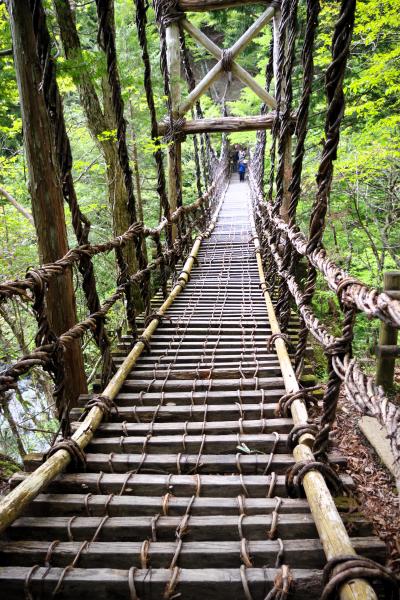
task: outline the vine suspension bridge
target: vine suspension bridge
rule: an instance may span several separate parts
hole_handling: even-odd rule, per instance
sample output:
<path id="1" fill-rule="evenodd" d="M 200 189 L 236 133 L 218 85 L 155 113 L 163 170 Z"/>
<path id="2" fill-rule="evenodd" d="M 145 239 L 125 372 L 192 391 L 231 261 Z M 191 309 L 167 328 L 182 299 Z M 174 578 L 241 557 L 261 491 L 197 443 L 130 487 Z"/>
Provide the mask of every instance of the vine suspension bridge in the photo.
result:
<path id="1" fill-rule="evenodd" d="M 322 239 L 344 107 L 343 81 L 354 22 L 355 0 L 343 0 L 333 34 L 331 63 L 326 72 L 327 103 L 325 137 L 308 234 L 304 235 L 296 224 L 313 76 L 313 53 L 319 13 L 318 0 L 306 0 L 300 105 L 293 107 L 292 83 L 299 1 L 262 2 L 231 0 L 153 0 L 161 47 L 161 67 L 168 106 L 168 120 L 157 122 L 146 33 L 148 4 L 135 0 L 137 29 L 144 67 L 144 80 L 157 172 L 157 189 L 163 216 L 156 228 L 148 228 L 137 219 L 112 18 L 113 0 L 96 0 L 99 43 L 105 55 L 117 133 L 118 160 L 123 174 L 132 225 L 120 236 L 98 245 L 90 243 L 90 224 L 79 207 L 72 177 L 72 158 L 45 12 L 40 0 L 8 0 L 14 48 L 22 48 L 37 66 L 36 81 L 30 81 L 14 53 L 24 119 L 32 118 L 42 110 L 48 129 L 37 129 L 36 152 L 49 136 L 54 160 L 50 166 L 60 172 L 61 196 L 70 207 L 77 246 L 39 267 L 28 269 L 25 278 L 0 283 L 0 301 L 18 297 L 30 303 L 38 323 L 35 349 L 0 373 L 0 392 L 2 399 L 34 365 L 50 372 L 61 427 L 47 455 L 27 454 L 24 470 L 11 478 L 11 491 L 0 502 L 0 586 L 7 598 L 147 598 L 278 600 L 312 598 L 354 600 L 399 597 L 398 579 L 385 565 L 385 548 L 365 519 L 351 511 L 353 480 L 339 468 L 347 461 L 330 444 L 340 388 L 362 413 L 374 416 L 386 427 L 396 461 L 400 456 L 400 415 L 383 391 L 351 355 L 354 322 L 360 312 L 395 327 L 400 327 L 400 302 L 351 277 L 327 256 Z M 222 49 L 191 23 L 186 11 L 226 10 L 250 3 L 263 5 L 258 18 L 230 49 Z M 68 280 L 75 265 L 79 268 L 89 316 L 60 330 L 53 322 L 54 282 Z M 241 51 L 270 23 L 273 31 L 264 89 L 236 60 Z M 257 142 L 249 167 L 248 182 L 242 183 L 230 171 L 227 132 L 257 130 Z M 313 312 L 312 301 L 319 273 L 339 300 L 342 317 L 342 334 L 335 337 Z M 102 357 L 102 368 L 92 393 L 83 393 L 77 384 L 80 341 L 92 334 Z M 263 102 L 260 116 L 230 117 L 226 110 L 231 75 L 250 87 Z M 114 294 L 101 303 L 96 289 L 95 256 L 114 251 L 119 275 Z M 184 136 L 193 136 L 198 201 L 183 205 L 181 146 Z M 323 347 L 330 371 L 326 389 L 305 386 L 302 375 L 310 371 L 308 334 Z M 218 78 L 229 73 L 220 118 L 204 119 L 200 98 Z M 218 61 L 199 83 L 195 81 L 185 35 L 204 47 Z M 117 303 L 125 308 L 128 327 L 113 351 L 106 329 L 106 314 Z M 129 274 L 125 250 L 133 247 L 137 262 L 137 273 Z M 264 174 L 267 131 L 271 129 L 270 174 Z M 222 133 L 221 151 L 217 156 L 210 134 Z M 43 180 L 40 170 L 29 172 L 32 184 Z M 188 95 L 181 95 L 181 69 L 187 81 Z M 160 136 L 167 142 L 165 168 Z M 146 246 L 154 251 L 154 260 L 148 262 Z M 300 275 L 300 263 L 306 266 L 306 277 Z"/>

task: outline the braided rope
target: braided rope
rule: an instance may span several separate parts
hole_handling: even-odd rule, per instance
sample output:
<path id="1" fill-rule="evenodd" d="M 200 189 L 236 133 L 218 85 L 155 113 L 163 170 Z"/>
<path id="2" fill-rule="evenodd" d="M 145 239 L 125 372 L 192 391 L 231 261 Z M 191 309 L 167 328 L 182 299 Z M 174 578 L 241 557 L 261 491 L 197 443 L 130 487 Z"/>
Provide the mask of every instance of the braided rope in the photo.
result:
<path id="1" fill-rule="evenodd" d="M 132 174 L 129 161 L 129 157 L 126 139 L 126 130 L 127 126 L 124 114 L 124 106 L 118 69 L 114 30 L 114 16 L 112 0 L 96 0 L 98 19 L 98 41 L 106 56 L 108 79 L 111 91 L 111 98 L 117 131 L 116 135 L 119 163 L 124 176 L 124 180 L 127 197 L 127 208 L 132 224 L 136 223 L 137 218 L 136 211 L 136 202 Z M 135 309 L 132 287 L 127 284 L 124 291 L 126 296 L 128 321 L 133 331 L 135 331 Z M 143 248 L 143 238 L 140 234 L 134 241 L 136 257 L 138 262 L 139 269 L 144 270 L 147 264 L 147 260 Z M 140 287 L 145 309 L 147 311 L 150 303 L 149 288 L 149 280 L 146 276 L 142 281 Z M 122 256 L 119 256 L 121 282 L 127 282 L 128 276 L 121 263 Z"/>

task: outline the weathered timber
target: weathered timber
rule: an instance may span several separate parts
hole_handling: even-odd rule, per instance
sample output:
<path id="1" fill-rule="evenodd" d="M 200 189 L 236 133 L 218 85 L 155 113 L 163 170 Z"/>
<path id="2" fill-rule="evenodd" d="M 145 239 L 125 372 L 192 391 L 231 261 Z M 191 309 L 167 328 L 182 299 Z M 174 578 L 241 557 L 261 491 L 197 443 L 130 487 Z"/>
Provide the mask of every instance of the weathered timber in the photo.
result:
<path id="1" fill-rule="evenodd" d="M 227 419 L 233 420 L 242 416 L 249 419 L 261 418 L 273 418 L 277 406 L 276 402 L 268 402 L 268 398 L 264 398 L 264 402 L 254 403 L 249 404 L 236 402 L 234 403 L 218 404 L 204 403 L 204 396 L 202 404 L 186 404 L 182 405 L 166 400 L 164 405 L 158 405 L 137 406 L 137 398 L 132 397 L 127 401 L 134 405 L 126 406 L 118 405 L 118 414 L 111 415 L 108 421 L 116 420 L 120 420 L 128 422 L 151 422 L 157 409 L 157 422 L 167 421 L 188 420 L 192 422 L 203 422 L 206 416 L 207 423 Z M 82 415 L 82 409 L 76 408 L 71 411 L 71 418 L 76 420 Z M 218 398 L 221 402 L 221 398 L 218 393 Z M 185 394 L 184 400 L 188 400 Z"/>
<path id="2" fill-rule="evenodd" d="M 181 475 L 133 474 L 106 473 L 99 479 L 99 475 L 94 473 L 67 473 L 61 475 L 49 484 L 48 490 L 52 492 L 81 492 L 83 488 L 88 493 L 97 493 L 100 488 L 101 493 L 111 493 L 118 494 L 124 484 L 126 484 L 124 492 L 128 494 L 158 495 L 163 496 L 170 491 L 176 496 L 195 496 L 199 488 L 203 496 L 221 497 L 246 495 L 246 488 L 249 496 L 267 496 L 272 490 L 272 495 L 285 495 L 285 485 L 284 476 L 246 475 L 242 477 L 238 475 L 230 475 L 226 477 L 222 475 Z M 30 476 L 23 473 L 18 473 L 12 477 L 10 482 L 13 487 Z M 354 487 L 349 476 L 342 476 L 342 481 L 350 487 Z"/>
<path id="3" fill-rule="evenodd" d="M 204 406 L 206 400 L 208 405 L 216 405 L 223 401 L 237 402 L 244 404 L 257 401 L 262 401 L 262 390 L 236 390 L 227 391 L 210 391 L 206 390 L 202 391 L 186 392 L 164 392 L 164 401 L 166 405 L 172 403 L 181 406 L 188 404 L 188 399 L 194 405 L 199 405 Z M 137 392 L 122 391 L 118 395 L 118 405 L 124 407 L 129 407 L 132 411 L 134 406 L 152 406 L 159 398 L 159 393 L 155 392 L 144 392 L 141 390 Z M 273 389 L 263 391 L 266 402 L 272 402 L 276 403 L 284 393 L 283 380 L 282 385 Z M 91 396 L 86 395 L 82 395 L 80 399 L 81 404 L 84 405 Z"/>
<path id="4" fill-rule="evenodd" d="M 107 495 L 98 494 L 66 493 L 45 493 L 38 496 L 27 508 L 24 514 L 28 516 L 41 516 L 45 515 L 50 516 L 71 516 L 75 515 L 88 516 L 103 516 L 106 503 L 108 507 L 108 515 L 113 516 L 137 516 L 142 515 L 153 516 L 157 514 L 167 514 L 171 516 L 184 516 L 191 497 L 168 495 L 168 504 L 165 503 L 165 496 L 157 496 L 115 495 L 111 498 Z M 199 496 L 194 499 L 191 510 L 191 515 L 240 515 L 241 510 L 238 498 L 234 497 L 213 497 Z M 276 505 L 276 499 L 263 497 L 257 498 L 241 497 L 247 515 L 266 514 L 272 513 Z M 279 514 L 298 513 L 309 513 L 309 507 L 306 500 L 298 499 L 282 498 Z"/>
<path id="5" fill-rule="evenodd" d="M 140 472 L 144 473 L 149 472 L 192 473 L 195 469 L 204 474 L 221 473 L 238 473 L 238 467 L 243 474 L 262 474 L 268 466 L 268 472 L 284 473 L 286 469 L 294 464 L 294 460 L 292 454 L 277 453 L 272 456 L 268 454 L 256 454 L 252 455 L 242 454 L 237 455 L 211 454 L 202 454 L 200 460 L 197 454 L 148 454 L 144 458 L 142 453 L 134 454 L 117 454 L 88 453 L 86 471 L 91 472 L 98 472 L 125 473 L 130 470 L 136 470 L 140 467 Z M 26 472 L 31 472 L 40 465 L 43 460 L 43 454 L 28 454 L 23 461 Z M 338 454 L 330 453 L 329 458 L 330 462 L 338 464 L 345 464 L 345 459 Z"/>
<path id="6" fill-rule="evenodd" d="M 79 593 L 79 600 L 93 600 L 94 594 L 97 600 L 126 600 L 129 590 L 128 581 L 129 571 L 113 569 L 87 569 L 73 568 L 64 577 L 62 588 L 58 596 L 62 600 L 68 600 Z M 240 598 L 243 593 L 242 574 L 240 569 L 210 569 L 181 569 L 179 573 L 179 584 L 177 588 L 186 600 L 197 600 L 201 597 L 207 597 L 207 600 L 221 600 L 221 598 Z M 158 600 L 163 597 L 166 587 L 171 579 L 171 569 L 151 569 L 151 577 L 148 569 L 139 569 L 134 572 L 135 587 L 139 595 L 146 593 L 146 600 Z M 315 569 L 310 570 L 292 569 L 292 575 L 296 582 L 296 600 L 307 600 L 320 597 L 322 572 Z M 246 575 L 248 584 L 255 596 L 261 598 L 271 589 L 280 570 L 247 568 Z M 30 588 L 34 593 L 39 592 L 50 595 L 59 581 L 63 569 L 43 567 L 36 570 L 30 577 Z M 19 593 L 30 572 L 29 567 L 2 567 L 0 571 L 0 584 L 4 593 L 9 595 Z"/>
<path id="7" fill-rule="evenodd" d="M 230 132 L 250 131 L 259 130 L 268 130 L 272 128 L 274 119 L 274 115 L 270 114 L 264 116 L 230 117 L 212 118 L 198 119 L 186 121 L 180 128 L 181 132 L 186 135 L 203 133 Z M 164 122 L 160 122 L 158 127 L 160 135 L 165 135 L 168 130 L 168 125 Z"/>
<path id="8" fill-rule="evenodd" d="M 231 421 L 197 422 L 154 422 L 150 428 L 148 423 L 130 423 L 124 424 L 117 422 L 102 423 L 98 429 L 98 434 L 105 437 L 108 436 L 124 435 L 133 436 L 142 436 L 148 433 L 150 429 L 156 435 L 172 435 L 182 433 L 187 433 L 188 435 L 203 434 L 215 434 L 228 432 L 233 433 L 239 432 L 249 434 L 253 433 L 277 431 L 278 432 L 287 432 L 291 429 L 292 421 L 290 418 L 283 418 L 246 420 L 240 418 Z M 79 423 L 73 423 L 74 428 L 79 427 Z"/>
<path id="9" fill-rule="evenodd" d="M 127 379 L 121 384 L 124 390 L 142 391 L 147 389 L 151 382 L 151 391 L 179 391 L 202 390 L 210 388 L 210 380 L 206 378 L 204 379 L 196 379 L 194 384 L 193 380 L 159 381 L 153 381 L 150 378 L 146 380 L 140 379 Z M 213 390 L 224 390 L 253 389 L 257 386 L 260 388 L 269 389 L 282 388 L 282 378 L 278 377 L 262 378 L 256 379 L 252 376 L 251 378 L 233 379 L 220 379 L 212 380 L 212 386 Z"/>
<path id="10" fill-rule="evenodd" d="M 203 569 L 211 566 L 215 568 L 239 568 L 241 564 L 241 541 L 200 541 L 192 542 L 188 541 L 183 544 L 179 557 L 180 567 Z M 143 542 L 118 542 L 94 542 L 81 554 L 80 567 L 85 568 L 100 568 L 106 563 L 109 568 L 121 569 L 140 568 Z M 49 547 L 49 542 L 27 541 L 0 543 L 0 552 L 2 552 L 4 566 L 17 561 L 20 566 L 26 566 L 43 563 Z M 285 559 L 299 568 L 323 568 L 325 560 L 321 542 L 315 539 L 287 540 L 285 544 Z M 279 548 L 278 540 L 250 540 L 248 544 L 249 553 L 252 557 L 254 567 L 262 567 L 273 568 Z M 176 549 L 176 542 L 149 542 L 147 551 L 148 565 L 154 568 L 168 568 Z M 358 554 L 383 561 L 385 556 L 385 544 L 375 537 L 365 537 L 363 538 L 353 538 L 352 542 Z M 59 542 L 52 553 L 52 567 L 64 567 L 72 562 L 80 547 L 80 542 Z"/>
<path id="11" fill-rule="evenodd" d="M 11 541 L 16 536 L 29 540 L 36 539 L 44 539 L 66 541 L 71 537 L 73 541 L 82 541 L 91 539 L 102 521 L 102 517 L 77 517 L 71 525 L 68 517 L 19 517 L 7 531 L 7 536 Z M 142 541 L 148 538 L 174 541 L 177 528 L 182 524 L 182 517 L 159 516 L 154 523 L 154 517 L 139 516 L 141 517 L 109 517 L 102 526 L 98 541 Z M 238 530 L 239 516 L 227 516 L 223 519 L 219 516 L 191 516 L 185 536 L 186 541 L 207 541 L 210 536 L 210 530 L 215 530 L 213 538 L 228 541 L 237 540 L 239 535 Z M 317 533 L 314 521 L 311 515 L 305 514 L 299 516 L 295 514 L 280 515 L 277 531 L 277 536 L 286 539 L 291 540 L 301 537 L 315 537 Z M 273 517 L 269 514 L 262 515 L 246 516 L 240 520 L 244 537 L 250 540 L 264 540 L 268 531 L 271 526 Z M 349 520 L 356 535 L 371 534 L 371 526 L 361 518 L 353 517 Z"/>

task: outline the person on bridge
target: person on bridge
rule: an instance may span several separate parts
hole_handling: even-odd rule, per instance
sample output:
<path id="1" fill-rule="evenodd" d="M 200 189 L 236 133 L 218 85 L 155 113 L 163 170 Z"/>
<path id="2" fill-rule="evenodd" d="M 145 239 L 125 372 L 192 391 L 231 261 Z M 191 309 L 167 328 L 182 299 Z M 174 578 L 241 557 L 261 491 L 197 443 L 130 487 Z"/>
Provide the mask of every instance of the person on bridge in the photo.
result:
<path id="1" fill-rule="evenodd" d="M 246 166 L 246 162 L 243 160 L 239 162 L 239 169 L 238 169 L 240 181 L 242 182 L 245 181 Z"/>

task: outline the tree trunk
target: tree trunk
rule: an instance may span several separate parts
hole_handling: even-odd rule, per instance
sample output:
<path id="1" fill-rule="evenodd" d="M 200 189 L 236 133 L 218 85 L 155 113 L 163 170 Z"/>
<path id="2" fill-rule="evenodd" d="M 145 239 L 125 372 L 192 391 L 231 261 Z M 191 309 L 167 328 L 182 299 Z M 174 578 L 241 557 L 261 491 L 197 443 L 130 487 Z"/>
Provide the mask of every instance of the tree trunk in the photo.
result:
<path id="1" fill-rule="evenodd" d="M 43 263 L 50 263 L 62 257 L 68 250 L 63 198 L 58 165 L 52 138 L 52 133 L 45 102 L 41 89 L 42 74 L 37 57 L 35 40 L 32 24 L 32 17 L 28 0 L 11 0 L 9 4 L 10 10 L 15 65 L 21 105 L 24 137 L 29 175 L 29 185 L 32 203 L 32 209 L 38 240 L 40 259 Z M 47 296 L 47 308 L 50 327 L 57 336 L 77 323 L 75 299 L 71 269 L 50 281 Z M 64 400 L 74 406 L 79 395 L 87 390 L 82 354 L 79 341 L 74 341 L 65 354 L 66 375 L 67 381 Z M 60 412 L 64 406 L 58 406 Z"/>
<path id="2" fill-rule="evenodd" d="M 68 2 L 64 0 L 54 0 L 54 4 L 62 42 L 66 58 L 79 62 L 79 69 L 74 68 L 72 74 L 74 82 L 77 86 L 90 133 L 98 146 L 105 160 L 109 202 L 112 214 L 114 235 L 119 235 L 128 229 L 130 222 L 130 217 L 127 205 L 127 195 L 122 171 L 119 162 L 116 142 L 103 135 L 105 131 L 109 132 L 115 130 L 115 123 L 110 103 L 110 90 L 106 76 L 102 82 L 104 110 L 101 104 L 89 71 L 82 56 L 80 41 L 76 26 L 74 14 Z M 137 269 L 137 264 L 134 245 L 129 243 L 123 251 L 124 257 L 128 266 L 129 274 L 133 274 Z M 141 303 L 139 296 L 136 300 Z"/>
<path id="3" fill-rule="evenodd" d="M 131 216 L 128 209 L 127 196 L 123 172 L 120 166 L 119 158 L 116 149 L 116 142 L 113 141 L 104 146 L 107 168 L 107 176 L 110 196 L 112 204 L 113 228 L 115 235 L 120 235 L 126 231 L 131 224 Z M 116 131 L 117 126 L 115 122 L 112 104 L 111 90 L 106 75 L 102 81 L 104 112 L 105 121 L 109 124 L 110 131 Z M 134 243 L 130 243 L 123 249 L 125 261 L 127 262 L 129 275 L 133 275 L 138 268 Z M 143 301 L 138 284 L 132 284 L 132 293 L 136 310 L 139 311 L 143 310 Z"/>

